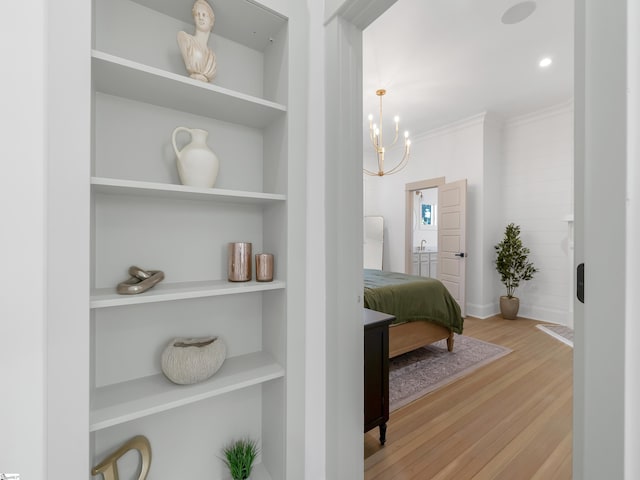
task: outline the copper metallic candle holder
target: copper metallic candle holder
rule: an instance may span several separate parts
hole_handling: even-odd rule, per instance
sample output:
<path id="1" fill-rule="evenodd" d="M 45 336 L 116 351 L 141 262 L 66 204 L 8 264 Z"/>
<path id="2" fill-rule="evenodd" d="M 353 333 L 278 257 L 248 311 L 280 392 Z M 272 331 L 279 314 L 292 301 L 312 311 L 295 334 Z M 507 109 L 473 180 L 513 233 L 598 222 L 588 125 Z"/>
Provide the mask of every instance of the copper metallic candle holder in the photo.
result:
<path id="1" fill-rule="evenodd" d="M 247 242 L 236 242 L 228 244 L 228 280 L 232 282 L 244 282 L 252 280 L 252 264 L 251 260 L 252 254 L 252 244 Z"/>
<path id="2" fill-rule="evenodd" d="M 274 261 L 274 257 L 272 254 L 264 253 L 260 253 L 255 255 L 256 270 L 256 280 L 259 282 L 269 282 L 273 280 Z"/>

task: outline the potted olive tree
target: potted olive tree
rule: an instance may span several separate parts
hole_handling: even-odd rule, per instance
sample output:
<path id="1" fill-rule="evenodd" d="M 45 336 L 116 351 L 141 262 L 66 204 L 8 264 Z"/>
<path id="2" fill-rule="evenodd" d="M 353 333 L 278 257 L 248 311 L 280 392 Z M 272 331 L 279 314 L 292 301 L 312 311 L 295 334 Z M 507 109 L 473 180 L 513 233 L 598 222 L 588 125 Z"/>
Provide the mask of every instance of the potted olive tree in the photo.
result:
<path id="1" fill-rule="evenodd" d="M 520 227 L 511 222 L 506 228 L 503 240 L 494 247 L 496 252 L 496 270 L 500 275 L 501 281 L 506 288 L 507 295 L 500 297 L 500 310 L 504 319 L 516 319 L 519 308 L 519 299 L 514 294 L 521 281 L 527 281 L 532 279 L 537 270 L 532 263 L 528 261 L 528 257 L 530 250 L 524 246 L 520 238 Z"/>
<path id="2" fill-rule="evenodd" d="M 241 439 L 233 442 L 224 447 L 223 451 L 224 455 L 223 460 L 232 476 L 233 480 L 245 480 L 250 478 L 251 472 L 253 467 L 253 463 L 259 453 L 257 442 L 251 439 Z"/>

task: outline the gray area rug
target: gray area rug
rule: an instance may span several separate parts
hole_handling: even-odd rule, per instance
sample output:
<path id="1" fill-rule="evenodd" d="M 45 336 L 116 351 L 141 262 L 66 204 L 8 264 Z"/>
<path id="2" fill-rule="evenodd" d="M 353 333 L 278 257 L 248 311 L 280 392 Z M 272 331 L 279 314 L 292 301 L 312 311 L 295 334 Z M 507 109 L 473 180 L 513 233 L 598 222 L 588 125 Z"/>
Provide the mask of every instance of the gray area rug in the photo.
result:
<path id="1" fill-rule="evenodd" d="M 536 325 L 539 329 L 573 348 L 574 332 L 572 328 L 562 325 L 554 324 L 546 324 L 542 325 Z"/>
<path id="2" fill-rule="evenodd" d="M 486 342 L 462 335 L 455 335 L 454 352 L 447 352 L 445 340 L 423 347 L 390 360 L 389 384 L 390 410 L 391 412 L 441 387 L 452 382 L 497 359 L 511 352 L 508 348 Z"/>

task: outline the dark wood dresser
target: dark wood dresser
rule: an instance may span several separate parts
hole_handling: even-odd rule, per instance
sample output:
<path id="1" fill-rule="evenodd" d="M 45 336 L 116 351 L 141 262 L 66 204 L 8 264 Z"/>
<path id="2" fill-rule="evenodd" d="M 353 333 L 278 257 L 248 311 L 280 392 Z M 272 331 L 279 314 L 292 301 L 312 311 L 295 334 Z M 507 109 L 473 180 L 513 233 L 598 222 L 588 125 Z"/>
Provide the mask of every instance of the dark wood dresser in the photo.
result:
<path id="1" fill-rule="evenodd" d="M 364 308 L 364 433 L 378 426 L 380 430 L 380 443 L 384 445 L 386 438 L 386 430 L 389 417 L 389 386 L 388 331 L 389 325 L 396 317 Z"/>

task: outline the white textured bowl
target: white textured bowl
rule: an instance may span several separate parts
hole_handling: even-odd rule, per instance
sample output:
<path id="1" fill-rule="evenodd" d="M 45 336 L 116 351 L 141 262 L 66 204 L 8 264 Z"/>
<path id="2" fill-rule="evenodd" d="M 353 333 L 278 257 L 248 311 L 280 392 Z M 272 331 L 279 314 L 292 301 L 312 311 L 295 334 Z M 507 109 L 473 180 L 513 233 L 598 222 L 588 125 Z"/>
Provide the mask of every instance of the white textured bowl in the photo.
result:
<path id="1" fill-rule="evenodd" d="M 199 338 L 175 338 L 166 347 L 161 357 L 162 371 L 168 379 L 177 384 L 194 384 L 205 380 L 215 374 L 222 365 L 226 356 L 226 345 L 222 339 L 218 337 L 212 336 Z"/>

